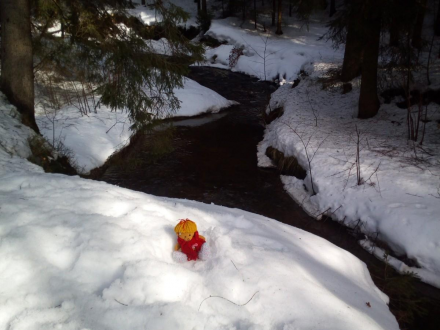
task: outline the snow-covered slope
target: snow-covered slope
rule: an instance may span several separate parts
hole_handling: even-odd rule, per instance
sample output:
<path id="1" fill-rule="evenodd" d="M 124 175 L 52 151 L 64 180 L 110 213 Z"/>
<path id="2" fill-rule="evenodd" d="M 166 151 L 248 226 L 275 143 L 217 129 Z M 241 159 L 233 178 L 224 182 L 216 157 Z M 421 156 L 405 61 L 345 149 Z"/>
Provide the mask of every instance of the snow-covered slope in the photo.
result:
<path id="1" fill-rule="evenodd" d="M 247 329 L 398 329 L 398 324 L 386 305 L 387 298 L 373 283 L 365 265 L 351 254 L 314 235 L 267 218 L 239 210 L 184 200 L 161 198 L 116 187 L 108 184 L 55 174 L 47 174 L 21 157 L 27 155 L 26 142 L 29 131 L 10 115 L 11 107 L 0 103 L 0 122 L 5 130 L 0 136 L 0 322 L 1 330 L 36 329 Z M 173 229 L 179 218 L 188 218 L 195 220 L 214 252 L 211 260 L 175 264 L 170 255 L 176 239 Z M 13 140 L 16 149 L 4 148 Z"/>
<path id="2" fill-rule="evenodd" d="M 36 119 L 42 134 L 52 143 L 56 145 L 61 141 L 65 147 L 71 150 L 74 156 L 74 160 L 82 172 L 87 173 L 93 168 L 101 166 L 111 154 L 127 143 L 131 135 L 130 126 L 131 124 L 127 112 L 122 110 L 112 111 L 108 107 L 101 106 L 96 113 L 92 112 L 82 116 L 75 106 L 66 106 L 57 112 L 49 111 L 44 111 L 40 103 L 36 110 Z M 169 117 L 194 116 L 206 113 L 215 113 L 236 103 L 228 100 L 217 93 L 186 77 L 183 88 L 174 88 L 175 95 L 181 102 L 180 107 L 177 111 L 169 114 Z"/>
<path id="3" fill-rule="evenodd" d="M 215 20 L 207 34 L 228 43 L 206 51 L 207 65 L 229 69 L 255 76 L 263 80 L 277 80 L 284 85 L 273 94 L 268 112 L 280 107 L 284 108 L 284 115 L 266 128 L 265 135 L 258 147 L 258 157 L 259 167 L 274 166 L 265 154 L 267 147 L 272 146 L 283 152 L 285 156 L 294 156 L 298 158 L 302 167 L 310 170 L 305 182 L 309 192 L 303 191 L 304 182 L 292 177 L 282 177 L 285 188 L 294 199 L 309 213 L 314 216 L 326 213 L 340 221 L 388 244 L 396 255 L 411 258 L 418 266 L 410 267 L 401 262 L 387 260 L 400 272 L 414 271 L 422 280 L 440 288 L 440 146 L 440 132 L 437 122 L 440 117 L 440 106 L 430 103 L 425 136 L 422 147 L 407 140 L 406 111 L 398 108 L 395 100 L 390 104 L 384 104 L 384 99 L 378 115 L 368 120 L 357 120 L 357 113 L 360 81 L 354 79 L 352 92 L 343 95 L 341 83 L 323 91 L 321 78 L 328 76 L 328 70 L 342 67 L 343 49 L 334 50 L 331 43 L 319 39 L 328 29 L 324 26 L 328 18 L 316 13 L 307 29 L 295 18 L 284 17 L 283 36 L 276 36 L 272 27 L 264 33 L 260 24 L 257 31 L 249 22 L 243 23 L 237 19 Z M 365 183 L 357 187 L 356 180 L 356 126 L 360 131 L 360 143 L 361 175 Z M 243 47 L 243 53 L 233 68 L 229 68 L 229 57 L 234 47 Z M 440 76 L 437 70 L 432 70 L 430 89 L 438 88 Z M 422 70 L 416 74 L 418 87 L 426 86 L 426 72 Z M 302 72 L 313 76 L 303 79 L 298 87 L 292 89 L 292 83 Z M 317 194 L 311 198 L 310 167 L 313 172 L 313 183 Z M 432 58 L 431 67 L 439 68 L 440 60 Z M 421 53 L 421 62 L 426 61 L 427 53 Z M 306 153 L 306 148 L 310 158 L 314 157 L 310 166 Z M 413 110 L 415 115 L 418 109 L 416 105 Z M 384 254 L 375 252 L 377 256 Z"/>
<path id="4" fill-rule="evenodd" d="M 356 119 L 359 94 L 359 85 L 355 83 L 352 91 L 347 94 L 341 94 L 341 85 L 325 90 L 315 78 L 323 74 L 324 64 L 318 62 L 308 68 L 311 77 L 304 80 L 294 89 L 289 85 L 282 86 L 272 95 L 271 108 L 283 107 L 285 114 L 266 127 L 265 136 L 259 147 L 260 166 L 268 163 L 264 152 L 268 146 L 275 147 L 287 156 L 295 156 L 308 172 L 305 182 L 283 176 L 283 182 L 287 191 L 309 209 L 312 216 L 326 213 L 346 225 L 387 243 L 397 256 L 409 257 L 417 262 L 418 267 L 409 267 L 405 264 L 388 261 L 400 272 L 413 271 L 429 284 L 440 287 L 440 167 L 440 132 L 435 121 L 426 123 L 426 133 L 422 147 L 406 139 L 406 110 L 400 109 L 393 104 L 383 104 L 377 116 L 367 120 Z M 359 132 L 360 168 L 361 185 L 357 184 L 356 167 L 357 131 Z M 440 108 L 434 104 L 429 104 L 429 116 L 437 116 Z M 310 170 L 313 177 L 315 196 L 311 196 Z M 304 183 L 308 186 L 308 193 L 303 192 Z"/>
<path id="5" fill-rule="evenodd" d="M 242 21 L 235 18 L 230 18 L 213 21 L 209 30 L 206 35 L 228 43 L 215 48 L 207 50 L 205 56 L 207 60 L 205 65 L 228 69 L 257 77 L 262 80 L 277 80 L 281 83 L 295 80 L 304 64 L 311 62 L 318 58 L 339 57 L 343 56 L 343 50 L 334 50 L 329 43 L 319 39 L 326 31 L 324 24 L 320 22 L 320 17 L 316 16 L 307 28 L 300 22 L 292 18 L 283 28 L 284 34 L 278 37 L 269 27 L 266 32 L 261 32 L 261 25 L 256 31 L 250 23 L 246 23 L 241 29 Z M 234 67 L 230 67 L 229 57 L 233 47 L 243 47 L 243 52 Z"/>

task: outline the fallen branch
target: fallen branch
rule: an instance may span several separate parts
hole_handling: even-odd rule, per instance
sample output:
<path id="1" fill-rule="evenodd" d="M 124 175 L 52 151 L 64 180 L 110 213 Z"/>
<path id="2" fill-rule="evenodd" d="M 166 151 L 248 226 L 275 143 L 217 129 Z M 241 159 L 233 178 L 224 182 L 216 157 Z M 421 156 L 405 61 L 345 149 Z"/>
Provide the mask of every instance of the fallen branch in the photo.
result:
<path id="1" fill-rule="evenodd" d="M 228 299 L 221 296 L 210 296 L 206 298 L 201 302 L 199 306 L 198 311 L 200 311 L 201 306 L 205 300 L 212 298 L 218 298 L 223 299 L 237 306 L 244 306 L 248 304 L 259 291 L 256 291 L 252 296 L 246 303 L 242 304 L 238 304 Z"/>
<path id="2" fill-rule="evenodd" d="M 122 303 L 115 298 L 114 299 L 115 301 L 120 304 L 124 306 L 125 306 L 129 307 L 127 306 L 129 305 Z"/>

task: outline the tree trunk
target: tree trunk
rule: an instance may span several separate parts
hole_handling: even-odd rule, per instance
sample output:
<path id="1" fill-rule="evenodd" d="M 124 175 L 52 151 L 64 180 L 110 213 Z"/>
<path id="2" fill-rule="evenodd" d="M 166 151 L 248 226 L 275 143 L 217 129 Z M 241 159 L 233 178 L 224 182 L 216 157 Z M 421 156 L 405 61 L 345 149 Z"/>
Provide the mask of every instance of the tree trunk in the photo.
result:
<path id="1" fill-rule="evenodd" d="M 257 29 L 257 10 L 256 1 L 258 0 L 254 0 L 254 9 L 255 25 L 255 29 Z"/>
<path id="2" fill-rule="evenodd" d="M 207 2 L 206 0 L 202 0 L 202 4 L 201 8 L 202 7 L 201 9 L 204 15 L 207 15 Z"/>
<path id="3" fill-rule="evenodd" d="M 243 23 L 246 19 L 246 0 L 243 1 L 242 12 L 242 17 Z"/>
<path id="4" fill-rule="evenodd" d="M 376 115 L 379 109 L 380 105 L 379 99 L 377 93 L 377 78 L 378 62 L 380 38 L 381 22 L 380 17 L 368 17 L 364 25 L 366 29 L 364 38 L 365 42 L 365 48 L 363 56 L 362 67 L 361 89 L 360 90 L 359 107 L 358 118 L 364 118 L 362 119 L 370 118 Z M 372 15 L 373 8 L 371 9 L 369 14 Z"/>
<path id="5" fill-rule="evenodd" d="M 335 0 L 331 0 L 330 2 L 330 6 L 329 17 L 332 17 L 336 12 L 336 2 Z"/>
<path id="6" fill-rule="evenodd" d="M 141 3 L 141 4 L 145 6 L 146 4 L 146 0 L 142 0 Z"/>
<path id="7" fill-rule="evenodd" d="M 282 20 L 282 0 L 278 0 L 278 12 L 277 29 L 275 33 L 278 35 L 284 34 L 283 33 L 281 28 Z"/>
<path id="8" fill-rule="evenodd" d="M 436 8 L 437 12 L 436 13 L 436 18 L 434 26 L 434 31 L 436 36 L 440 36 L 440 0 L 439 1 Z"/>
<path id="9" fill-rule="evenodd" d="M 392 17 L 389 30 L 390 38 L 389 42 L 389 46 L 393 47 L 397 47 L 399 44 L 399 25 L 398 18 L 396 17 Z"/>
<path id="10" fill-rule="evenodd" d="M 272 0 L 273 5 L 272 12 L 272 26 L 275 26 L 276 9 L 276 0 Z"/>
<path id="11" fill-rule="evenodd" d="M 412 38 L 412 46 L 420 51 L 422 47 L 422 37 L 421 37 L 423 25 L 424 17 L 425 16 L 427 0 L 421 0 L 419 8 L 417 14 L 416 21 L 414 27 Z"/>
<path id="12" fill-rule="evenodd" d="M 39 130 L 35 120 L 34 109 L 34 85 L 33 62 L 33 55 L 31 31 L 30 10 L 30 5 L 29 0 L 0 0 L 1 24 L 2 28 L 1 33 L 2 40 L 1 49 L 1 88 L 4 93 L 12 104 L 15 105 L 22 116 L 22 122 L 39 133 Z"/>
<path id="13" fill-rule="evenodd" d="M 197 12 L 199 13 L 201 10 L 201 0 L 197 0 L 195 1 L 197 4 Z"/>
<path id="14" fill-rule="evenodd" d="M 350 20 L 347 29 L 347 34 L 341 78 L 341 82 L 347 82 L 351 80 L 359 75 L 361 71 L 362 58 L 364 49 L 363 38 L 363 28 L 359 26 L 359 20 L 361 19 L 361 15 L 357 12 Z"/>

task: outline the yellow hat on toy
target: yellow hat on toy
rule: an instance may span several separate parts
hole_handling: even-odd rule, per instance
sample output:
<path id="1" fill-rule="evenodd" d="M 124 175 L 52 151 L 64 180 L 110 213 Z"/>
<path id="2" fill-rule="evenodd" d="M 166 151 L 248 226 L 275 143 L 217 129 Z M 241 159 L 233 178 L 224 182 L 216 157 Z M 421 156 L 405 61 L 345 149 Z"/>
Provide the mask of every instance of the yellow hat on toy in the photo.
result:
<path id="1" fill-rule="evenodd" d="M 197 231 L 197 227 L 196 223 L 188 219 L 181 219 L 174 229 L 175 232 L 178 233 L 194 233 Z"/>

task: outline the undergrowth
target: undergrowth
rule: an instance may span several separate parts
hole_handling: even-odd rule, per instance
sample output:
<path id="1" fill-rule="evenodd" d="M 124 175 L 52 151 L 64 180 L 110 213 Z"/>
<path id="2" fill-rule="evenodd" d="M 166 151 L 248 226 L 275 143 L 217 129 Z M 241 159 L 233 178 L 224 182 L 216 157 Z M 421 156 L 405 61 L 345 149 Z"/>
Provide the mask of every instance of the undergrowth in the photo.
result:
<path id="1" fill-rule="evenodd" d="M 428 302 L 428 299 L 423 297 L 419 297 L 416 289 L 416 285 L 420 278 L 413 272 L 405 272 L 401 274 L 397 273 L 389 264 L 386 259 L 382 270 L 376 268 L 376 272 L 382 276 L 374 275 L 376 285 L 390 297 L 390 302 L 389 306 L 403 330 L 413 328 L 416 318 L 427 314 L 428 310 L 425 306 Z"/>
<path id="2" fill-rule="evenodd" d="M 28 159 L 31 162 L 43 168 L 46 173 L 59 173 L 71 175 L 77 175 L 78 173 L 75 167 L 76 164 L 73 158 L 72 152 L 60 142 L 59 142 L 58 146 L 52 146 L 42 137 L 37 135 L 28 139 L 28 141 L 32 154 Z"/>

